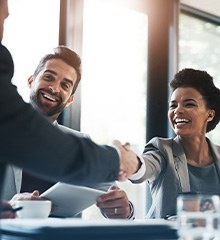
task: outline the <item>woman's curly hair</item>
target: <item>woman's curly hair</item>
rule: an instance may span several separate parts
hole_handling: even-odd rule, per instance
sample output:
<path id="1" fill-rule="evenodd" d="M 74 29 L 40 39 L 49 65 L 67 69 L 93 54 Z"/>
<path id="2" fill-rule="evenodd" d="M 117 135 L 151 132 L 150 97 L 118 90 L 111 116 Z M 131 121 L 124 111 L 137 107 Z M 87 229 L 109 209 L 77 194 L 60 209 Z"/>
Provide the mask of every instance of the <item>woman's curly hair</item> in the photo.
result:
<path id="1" fill-rule="evenodd" d="M 191 87 L 199 91 L 206 101 L 207 107 L 215 111 L 215 115 L 212 121 L 208 122 L 206 132 L 208 132 L 214 129 L 219 122 L 220 120 L 220 89 L 215 86 L 213 81 L 213 77 L 209 75 L 206 71 L 191 69 L 193 68 L 186 68 L 179 71 L 176 75 L 175 73 L 174 79 L 170 82 L 170 86 L 172 90 L 173 91 L 181 87 Z"/>

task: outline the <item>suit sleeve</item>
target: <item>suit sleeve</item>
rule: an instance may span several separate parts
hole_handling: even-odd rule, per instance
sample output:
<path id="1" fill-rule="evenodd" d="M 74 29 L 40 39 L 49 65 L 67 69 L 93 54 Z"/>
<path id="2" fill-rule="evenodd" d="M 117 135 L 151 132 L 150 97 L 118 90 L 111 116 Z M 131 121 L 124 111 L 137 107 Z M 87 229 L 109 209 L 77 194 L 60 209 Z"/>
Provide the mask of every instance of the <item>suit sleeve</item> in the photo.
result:
<path id="1" fill-rule="evenodd" d="M 64 133 L 54 127 L 42 116 L 28 104 L 24 102 L 20 95 L 19 95 L 15 86 L 11 84 L 12 71 L 13 62 L 7 49 L 0 45 L 0 112 L 0 161 L 5 164 L 10 163 L 22 168 L 39 177 L 42 177 L 49 180 L 60 181 L 77 184 L 87 184 L 112 181 L 118 179 L 119 165 L 119 157 L 115 148 L 105 145 L 98 145 L 89 139 Z"/>

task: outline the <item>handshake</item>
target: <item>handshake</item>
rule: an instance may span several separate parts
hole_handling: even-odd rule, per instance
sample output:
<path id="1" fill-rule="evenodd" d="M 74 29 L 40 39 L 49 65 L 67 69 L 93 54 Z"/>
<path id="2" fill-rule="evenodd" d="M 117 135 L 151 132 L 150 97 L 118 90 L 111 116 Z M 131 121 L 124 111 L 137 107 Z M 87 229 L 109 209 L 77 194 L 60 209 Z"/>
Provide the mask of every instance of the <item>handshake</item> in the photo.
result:
<path id="1" fill-rule="evenodd" d="M 123 146 L 120 141 L 116 140 L 113 141 L 113 146 L 114 146 L 118 149 L 120 157 L 120 168 L 118 180 L 120 181 L 124 181 L 128 179 L 131 175 L 137 172 L 140 168 L 142 163 L 135 153 L 132 151 L 129 143 L 125 143 Z"/>

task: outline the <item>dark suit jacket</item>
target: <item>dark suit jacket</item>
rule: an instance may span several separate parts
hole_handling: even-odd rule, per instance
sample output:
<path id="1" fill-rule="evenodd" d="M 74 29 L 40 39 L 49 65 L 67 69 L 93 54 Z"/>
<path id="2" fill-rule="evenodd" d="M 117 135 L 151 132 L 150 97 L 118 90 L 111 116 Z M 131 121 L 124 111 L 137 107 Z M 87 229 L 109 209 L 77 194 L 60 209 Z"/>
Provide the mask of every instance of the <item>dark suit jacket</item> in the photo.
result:
<path id="1" fill-rule="evenodd" d="M 96 144 L 89 139 L 64 133 L 50 124 L 45 118 L 32 108 L 30 104 L 25 103 L 17 91 L 15 86 L 11 85 L 11 79 L 13 75 L 13 61 L 9 52 L 5 47 L 0 44 L 0 135 L 0 163 L 6 164 L 9 163 L 16 165 L 40 177 L 54 181 L 60 181 L 77 184 L 87 184 L 112 181 L 118 179 L 119 165 L 119 157 L 116 149 L 108 146 Z"/>
<path id="2" fill-rule="evenodd" d="M 20 185 L 21 187 L 21 191 L 15 191 L 11 193 L 11 197 L 15 195 L 18 192 L 32 192 L 37 189 L 40 193 L 40 194 L 47 190 L 48 189 L 57 182 L 46 181 L 41 178 L 34 177 L 30 174 L 24 171 L 22 173 L 22 185 L 21 182 L 19 170 L 16 170 L 13 166 L 13 176 L 12 174 L 9 176 L 11 179 L 8 178 L 8 182 L 7 182 L 5 187 L 7 192 L 9 188 L 15 189 L 19 189 Z M 86 134 L 67 127 L 59 124 L 58 124 L 57 120 L 52 124 L 58 128 L 63 132 L 82 137 L 91 138 Z M 100 183 L 95 185 L 93 184 L 89 184 L 86 186 L 90 187 L 105 191 L 107 191 L 114 182 L 107 182 L 103 183 Z M 23 171 L 20 168 L 20 172 Z M 16 176 L 16 171 L 18 176 Z"/>

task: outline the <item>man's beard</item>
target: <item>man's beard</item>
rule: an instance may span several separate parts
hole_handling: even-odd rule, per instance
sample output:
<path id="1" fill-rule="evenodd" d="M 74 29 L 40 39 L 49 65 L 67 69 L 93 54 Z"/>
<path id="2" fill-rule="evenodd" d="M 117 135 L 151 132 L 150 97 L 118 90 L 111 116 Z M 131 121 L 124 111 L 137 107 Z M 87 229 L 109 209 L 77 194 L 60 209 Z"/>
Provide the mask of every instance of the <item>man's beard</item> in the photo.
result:
<path id="1" fill-rule="evenodd" d="M 50 117 L 56 114 L 58 114 L 58 115 L 63 111 L 66 106 L 66 104 L 63 104 L 62 101 L 56 103 L 58 104 L 54 106 L 49 105 L 51 104 L 42 103 L 39 99 L 41 98 L 39 97 L 40 93 L 39 92 L 35 93 L 30 96 L 30 102 L 33 107 L 38 111 L 44 114 L 45 116 Z"/>

